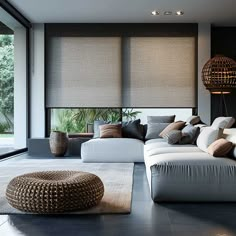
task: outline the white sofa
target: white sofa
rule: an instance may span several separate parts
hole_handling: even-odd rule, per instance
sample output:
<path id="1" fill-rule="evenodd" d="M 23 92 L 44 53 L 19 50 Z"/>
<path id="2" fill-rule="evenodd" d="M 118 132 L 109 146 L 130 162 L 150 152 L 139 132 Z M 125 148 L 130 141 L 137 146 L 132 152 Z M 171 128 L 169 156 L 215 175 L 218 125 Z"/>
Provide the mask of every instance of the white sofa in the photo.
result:
<path id="1" fill-rule="evenodd" d="M 93 139 L 82 144 L 81 157 L 84 162 L 145 162 L 146 172 L 152 198 L 154 202 L 169 201 L 236 201 L 236 160 L 223 157 L 216 158 L 201 150 L 195 145 L 170 145 L 162 139 L 153 139 L 145 142 L 135 139 L 129 139 L 125 138 L 113 139 Z M 236 144 L 236 129 L 225 129 L 224 134 L 225 138 Z M 236 150 L 233 154 L 236 159 Z"/>

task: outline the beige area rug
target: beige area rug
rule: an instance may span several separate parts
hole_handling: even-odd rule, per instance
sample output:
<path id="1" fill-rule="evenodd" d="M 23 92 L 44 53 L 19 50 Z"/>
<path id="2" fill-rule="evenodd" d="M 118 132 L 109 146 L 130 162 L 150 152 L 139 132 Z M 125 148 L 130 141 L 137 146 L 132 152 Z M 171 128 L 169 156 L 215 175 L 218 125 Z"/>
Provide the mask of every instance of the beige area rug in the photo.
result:
<path id="1" fill-rule="evenodd" d="M 22 212 L 10 206 L 5 197 L 5 192 L 7 185 L 12 178 L 18 175 L 35 171 L 58 170 L 73 170 L 89 172 L 95 174 L 100 177 L 104 184 L 105 188 L 104 196 L 100 204 L 95 207 L 82 211 L 71 212 L 65 214 L 109 214 L 130 213 L 131 209 L 132 188 L 133 182 L 133 173 L 134 163 L 81 163 L 81 160 L 77 159 L 33 159 L 23 159 L 25 160 L 11 161 L 13 160 L 0 162 L 0 214 L 30 214 L 28 213 Z"/>

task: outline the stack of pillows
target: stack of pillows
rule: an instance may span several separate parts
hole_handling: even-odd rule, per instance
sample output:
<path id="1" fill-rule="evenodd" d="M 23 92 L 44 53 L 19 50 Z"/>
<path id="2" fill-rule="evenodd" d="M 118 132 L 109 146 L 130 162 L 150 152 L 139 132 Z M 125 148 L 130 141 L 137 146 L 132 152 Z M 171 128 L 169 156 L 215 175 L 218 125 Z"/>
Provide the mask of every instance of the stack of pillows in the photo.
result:
<path id="1" fill-rule="evenodd" d="M 234 117 L 219 117 L 215 119 L 211 126 L 207 126 L 201 122 L 200 116 L 191 116 L 185 121 L 178 121 L 174 122 L 175 118 L 175 114 L 171 116 L 147 116 L 147 125 L 142 125 L 140 119 L 128 122 L 111 123 L 101 120 L 94 121 L 94 138 L 132 138 L 147 141 L 152 139 L 163 138 L 167 143 L 172 145 L 185 144 L 196 144 L 199 149 L 212 155 L 218 157 L 226 156 L 233 148 L 233 143 L 227 140 L 222 138 L 223 133 L 223 129 L 232 127 L 235 121 Z"/>
<path id="2" fill-rule="evenodd" d="M 208 127 L 204 124 L 202 124 L 199 116 L 192 116 L 187 119 L 186 122 L 180 121 L 174 122 L 174 116 L 163 116 L 161 117 L 148 117 L 148 126 L 147 130 L 146 139 L 152 139 L 160 137 L 164 139 L 168 144 L 195 144 L 203 151 L 208 153 L 213 156 L 218 157 L 222 157 L 227 155 L 234 147 L 233 143 L 227 140 L 222 138 L 223 133 L 223 129 L 227 128 L 231 128 L 235 121 L 234 117 L 219 117 L 215 119 L 211 126 Z M 167 122 L 173 122 L 168 124 Z"/>
<path id="3" fill-rule="evenodd" d="M 127 122 L 111 123 L 106 121 L 100 120 L 98 120 L 94 121 L 94 134 L 93 138 L 132 138 L 136 139 L 143 140 L 143 125 L 140 124 L 142 120 L 138 119 L 136 120 Z"/>
<path id="4" fill-rule="evenodd" d="M 192 116 L 187 119 L 186 122 L 182 121 L 178 121 L 174 122 L 175 116 L 161 116 L 155 117 L 149 116 L 148 119 L 148 127 L 146 136 L 146 140 L 152 139 L 155 138 L 160 138 L 160 137 L 164 139 L 170 144 L 194 144 L 200 132 L 200 127 L 198 126 L 193 126 L 200 122 L 200 117 L 198 116 Z M 162 129 L 158 130 L 158 127 Z"/>
<path id="5" fill-rule="evenodd" d="M 212 125 L 208 127 L 204 127 L 199 136 L 196 143 L 199 148 L 203 151 L 207 152 L 212 155 L 216 157 L 220 157 L 227 156 L 230 152 L 233 149 L 234 145 L 233 143 L 223 138 L 223 130 L 229 128 L 231 128 L 235 122 L 235 119 L 232 117 L 218 117 L 213 121 Z"/>

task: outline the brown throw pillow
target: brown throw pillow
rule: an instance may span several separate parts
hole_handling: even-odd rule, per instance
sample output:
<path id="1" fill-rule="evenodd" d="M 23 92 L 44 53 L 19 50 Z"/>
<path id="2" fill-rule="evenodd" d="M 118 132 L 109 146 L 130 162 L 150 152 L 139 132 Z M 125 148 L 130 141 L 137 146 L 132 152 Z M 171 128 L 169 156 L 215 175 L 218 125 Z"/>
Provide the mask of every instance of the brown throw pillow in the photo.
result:
<path id="1" fill-rule="evenodd" d="M 159 136 L 163 138 L 166 134 L 173 130 L 179 130 L 183 128 L 185 124 L 185 122 L 181 121 L 177 121 L 175 122 L 174 122 L 168 125 L 159 135 Z"/>
<path id="2" fill-rule="evenodd" d="M 100 132 L 100 138 L 121 138 L 122 136 L 122 125 L 120 124 L 103 124 L 105 125 L 101 125 L 99 126 Z"/>
<path id="3" fill-rule="evenodd" d="M 233 146 L 232 142 L 231 142 L 225 139 L 221 138 L 215 141 L 209 146 L 207 150 L 210 155 L 212 155 L 216 157 L 221 157 L 225 156 L 229 153 Z"/>

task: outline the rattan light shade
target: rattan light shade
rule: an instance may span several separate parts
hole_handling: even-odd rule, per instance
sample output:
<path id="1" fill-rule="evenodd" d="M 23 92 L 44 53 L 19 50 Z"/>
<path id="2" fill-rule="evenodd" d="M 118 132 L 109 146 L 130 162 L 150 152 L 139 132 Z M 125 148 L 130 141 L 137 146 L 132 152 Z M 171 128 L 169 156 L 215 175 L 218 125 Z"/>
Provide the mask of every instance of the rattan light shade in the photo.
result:
<path id="1" fill-rule="evenodd" d="M 233 59 L 220 55 L 216 55 L 216 56 L 209 60 L 204 66 L 202 70 L 202 79 L 204 86 L 205 84 L 206 89 L 210 90 L 211 93 L 230 93 L 232 89 L 236 88 L 236 63 Z"/>

